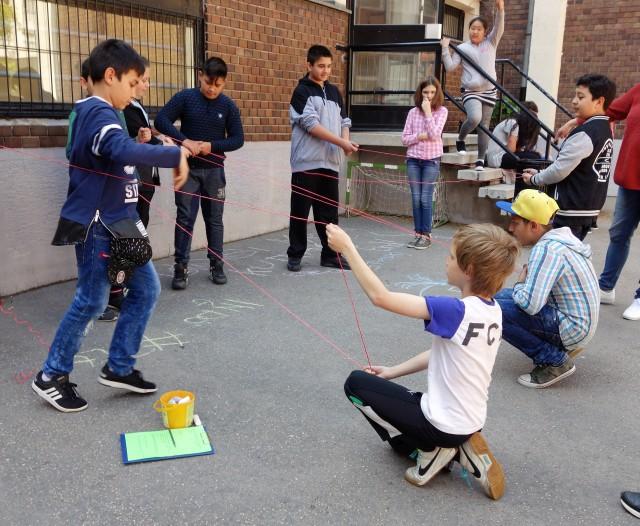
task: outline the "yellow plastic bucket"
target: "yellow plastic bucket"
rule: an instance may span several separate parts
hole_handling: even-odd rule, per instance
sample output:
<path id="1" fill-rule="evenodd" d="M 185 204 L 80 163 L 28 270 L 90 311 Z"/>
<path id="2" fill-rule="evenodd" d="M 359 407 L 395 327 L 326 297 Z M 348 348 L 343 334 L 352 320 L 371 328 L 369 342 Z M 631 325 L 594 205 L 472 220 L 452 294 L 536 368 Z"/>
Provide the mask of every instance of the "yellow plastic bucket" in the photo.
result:
<path id="1" fill-rule="evenodd" d="M 152 405 L 156 411 L 162 413 L 164 427 L 172 429 L 189 427 L 193 421 L 195 401 L 195 396 L 192 392 L 180 390 L 166 392 Z M 169 401 L 175 397 L 184 398 L 188 396 L 190 398 L 189 402 L 178 404 L 170 404 Z"/>

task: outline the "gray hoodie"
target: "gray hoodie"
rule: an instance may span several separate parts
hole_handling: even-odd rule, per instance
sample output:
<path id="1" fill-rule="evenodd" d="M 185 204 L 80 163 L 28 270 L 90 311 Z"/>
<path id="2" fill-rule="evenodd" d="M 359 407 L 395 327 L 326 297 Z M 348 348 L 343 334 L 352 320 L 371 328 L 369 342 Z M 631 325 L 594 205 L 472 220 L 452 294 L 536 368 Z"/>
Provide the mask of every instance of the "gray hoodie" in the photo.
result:
<path id="1" fill-rule="evenodd" d="M 534 246 L 529 256 L 527 277 L 523 283 L 516 283 L 513 289 L 513 299 L 523 310 L 532 315 L 537 314 L 545 305 L 549 305 L 558 311 L 559 321 L 559 333 L 563 343 L 567 349 L 588 343 L 595 333 L 598 323 L 600 299 L 598 279 L 591 262 L 591 247 L 574 236 L 568 226 L 551 230 L 542 236 Z"/>
<path id="2" fill-rule="evenodd" d="M 299 82 L 292 95 L 289 110 L 290 121 L 292 128 L 290 164 L 292 172 L 310 171 L 321 168 L 328 169 L 338 172 L 343 158 L 343 150 L 336 145 L 312 136 L 309 132 L 314 126 L 321 125 L 335 135 L 341 136 L 342 128 L 351 128 L 351 121 L 347 116 L 340 93 L 335 85 L 325 82 L 323 87 L 305 76 Z"/>

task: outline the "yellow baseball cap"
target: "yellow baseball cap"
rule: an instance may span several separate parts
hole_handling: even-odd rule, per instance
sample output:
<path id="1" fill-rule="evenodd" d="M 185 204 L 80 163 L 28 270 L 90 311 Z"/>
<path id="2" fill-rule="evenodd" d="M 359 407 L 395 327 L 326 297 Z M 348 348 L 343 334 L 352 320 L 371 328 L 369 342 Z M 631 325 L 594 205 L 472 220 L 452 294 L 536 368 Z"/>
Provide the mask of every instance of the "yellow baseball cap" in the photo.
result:
<path id="1" fill-rule="evenodd" d="M 499 208 L 510 214 L 516 215 L 530 221 L 543 225 L 551 224 L 556 212 L 559 208 L 555 200 L 546 194 L 538 190 L 532 189 L 527 189 L 520 192 L 512 203 L 505 201 L 498 201 L 495 205 Z"/>

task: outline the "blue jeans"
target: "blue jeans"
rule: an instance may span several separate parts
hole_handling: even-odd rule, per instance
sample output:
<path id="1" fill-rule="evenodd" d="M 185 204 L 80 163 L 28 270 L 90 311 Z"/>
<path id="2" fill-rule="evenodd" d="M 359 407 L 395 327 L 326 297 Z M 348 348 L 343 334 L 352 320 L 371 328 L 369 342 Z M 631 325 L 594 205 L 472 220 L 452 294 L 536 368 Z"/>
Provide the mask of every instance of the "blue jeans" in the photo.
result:
<path id="1" fill-rule="evenodd" d="M 501 307 L 503 319 L 503 329 L 502 338 L 532 359 L 535 365 L 561 365 L 567 360 L 566 350 L 559 335 L 559 319 L 557 310 L 547 304 L 535 315 L 530 315 L 518 306 L 513 299 L 513 289 L 507 288 L 498 292 L 495 299 Z"/>
<path id="2" fill-rule="evenodd" d="M 604 269 L 599 278 L 600 289 L 607 291 L 614 289 L 628 257 L 631 239 L 640 221 L 640 190 L 631 190 L 619 187 L 613 220 L 609 230 L 610 240 L 606 256 Z M 635 291 L 635 299 L 640 298 L 640 287 Z"/>
<path id="3" fill-rule="evenodd" d="M 423 160 L 412 158 L 407 158 L 407 175 L 412 196 L 412 203 L 415 233 L 426 234 L 431 233 L 432 227 L 432 213 L 434 186 L 439 174 L 440 166 L 440 159 Z"/>
<path id="4" fill-rule="evenodd" d="M 206 199 L 178 192 L 175 193 L 175 203 L 177 207 L 177 224 L 175 228 L 175 263 L 189 264 L 192 236 L 187 233 L 193 234 L 193 229 L 201 202 L 202 212 L 209 251 L 207 255 L 211 262 L 218 259 L 211 251 L 216 254 L 222 256 L 223 252 L 223 217 L 226 182 L 224 168 L 218 167 L 199 169 L 190 169 L 188 180 L 180 191 L 212 198 Z"/>
<path id="5" fill-rule="evenodd" d="M 100 223 L 93 225 L 89 230 L 86 241 L 75 246 L 78 271 L 78 278 L 75 296 L 69 308 L 62 319 L 50 348 L 43 370 L 49 377 L 72 372 L 74 356 L 78 353 L 88 325 L 104 311 L 109 296 L 110 284 L 107 276 L 108 256 L 110 249 L 110 235 Z M 134 356 L 138 351 L 147 323 L 153 311 L 160 292 L 160 281 L 151 261 L 136 269 L 127 285 L 129 291 L 123 301 L 109 349 L 108 364 L 112 372 L 119 376 L 126 376 L 132 372 L 135 361 Z"/>

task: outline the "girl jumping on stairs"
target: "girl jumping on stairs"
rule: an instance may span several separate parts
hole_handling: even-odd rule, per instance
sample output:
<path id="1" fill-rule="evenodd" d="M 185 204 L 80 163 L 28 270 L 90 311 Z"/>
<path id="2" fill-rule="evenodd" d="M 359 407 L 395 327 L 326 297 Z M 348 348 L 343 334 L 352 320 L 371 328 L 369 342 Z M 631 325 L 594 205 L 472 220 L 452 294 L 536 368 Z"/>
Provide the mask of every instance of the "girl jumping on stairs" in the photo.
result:
<path id="1" fill-rule="evenodd" d="M 492 112 L 496 102 L 496 88 L 467 62 L 462 60 L 459 54 L 455 53 L 451 54 L 449 50 L 450 39 L 444 38 L 442 42 L 442 60 L 448 72 L 456 70 L 462 61 L 462 72 L 461 87 L 463 103 L 467 117 L 461 127 L 456 145 L 458 152 L 466 153 L 465 139 L 468 134 L 475 130 L 480 123 L 488 128 Z M 497 47 L 504 31 L 504 0 L 495 0 L 495 9 L 494 28 L 488 33 L 488 22 L 485 18 L 480 16 L 472 19 L 469 25 L 469 40 L 459 45 L 459 49 L 464 53 L 492 79 L 496 79 L 495 63 Z M 478 157 L 475 164 L 477 170 L 483 170 L 485 157 L 489 139 L 485 133 L 478 133 Z"/>

